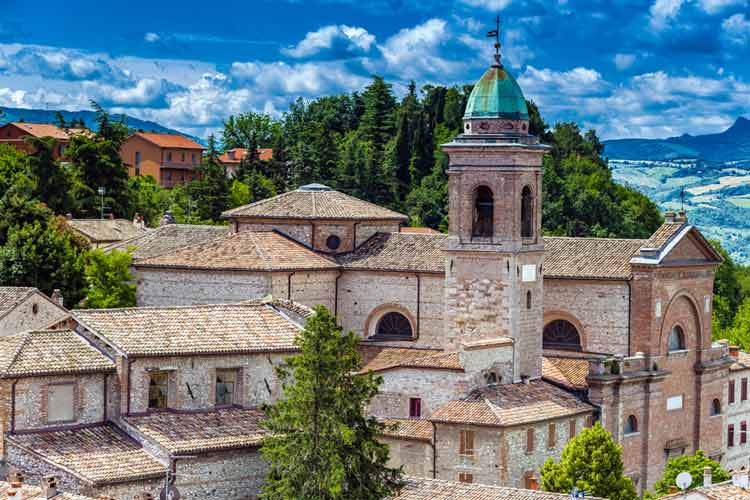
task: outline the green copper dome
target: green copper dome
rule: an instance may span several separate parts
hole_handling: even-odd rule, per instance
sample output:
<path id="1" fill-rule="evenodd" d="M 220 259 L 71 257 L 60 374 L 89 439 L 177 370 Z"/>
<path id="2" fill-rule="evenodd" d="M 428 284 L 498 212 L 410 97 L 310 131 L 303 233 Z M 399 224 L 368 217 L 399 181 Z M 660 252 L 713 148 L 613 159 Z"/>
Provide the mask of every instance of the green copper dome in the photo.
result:
<path id="1" fill-rule="evenodd" d="M 529 120 L 528 112 L 525 99 L 521 89 L 513 77 L 501 65 L 492 65 L 475 85 L 468 100 L 464 118 L 468 119 L 475 118 L 497 118 L 515 120 Z"/>

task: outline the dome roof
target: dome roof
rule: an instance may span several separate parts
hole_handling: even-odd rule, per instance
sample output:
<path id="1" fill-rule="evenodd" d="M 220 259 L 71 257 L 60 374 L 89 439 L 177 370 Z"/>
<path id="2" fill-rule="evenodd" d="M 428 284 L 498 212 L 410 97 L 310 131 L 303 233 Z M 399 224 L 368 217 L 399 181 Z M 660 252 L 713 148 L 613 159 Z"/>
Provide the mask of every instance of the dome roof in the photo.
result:
<path id="1" fill-rule="evenodd" d="M 469 97 L 464 115 L 464 119 L 479 118 L 496 118 L 516 120 L 530 120 L 523 92 L 511 74 L 501 65 L 492 65 L 475 85 Z"/>

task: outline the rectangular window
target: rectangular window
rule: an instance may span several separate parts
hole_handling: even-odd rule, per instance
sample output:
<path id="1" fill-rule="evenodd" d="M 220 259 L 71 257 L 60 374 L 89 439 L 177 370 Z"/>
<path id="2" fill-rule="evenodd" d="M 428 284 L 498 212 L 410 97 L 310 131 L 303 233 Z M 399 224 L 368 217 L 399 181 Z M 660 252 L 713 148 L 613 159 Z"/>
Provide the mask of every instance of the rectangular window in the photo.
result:
<path id="1" fill-rule="evenodd" d="M 728 403 L 730 404 L 734 404 L 735 402 L 735 382 L 734 380 L 730 380 L 728 386 Z"/>
<path id="2" fill-rule="evenodd" d="M 593 416 L 591 415 L 586 416 L 585 425 L 586 428 L 590 428 L 593 427 Z"/>
<path id="3" fill-rule="evenodd" d="M 746 401 L 748 398 L 748 379 L 746 378 L 742 378 L 741 381 L 741 401 Z"/>
<path id="4" fill-rule="evenodd" d="M 181 154 L 181 161 L 185 163 L 186 155 L 183 151 Z"/>
<path id="5" fill-rule="evenodd" d="M 733 424 L 728 426 L 727 442 L 727 446 L 729 447 L 733 447 L 734 445 L 734 426 Z"/>
<path id="6" fill-rule="evenodd" d="M 168 162 L 171 162 L 172 160 L 172 154 L 171 152 L 167 152 L 167 153 L 166 157 Z"/>
<path id="7" fill-rule="evenodd" d="M 572 419 L 569 424 L 569 439 L 575 438 L 576 434 L 576 420 Z"/>
<path id="8" fill-rule="evenodd" d="M 466 483 L 473 483 L 473 474 L 465 472 L 461 472 L 460 474 L 459 472 L 458 478 L 459 482 Z"/>
<path id="9" fill-rule="evenodd" d="M 235 391 L 237 379 L 237 370 L 233 369 L 217 369 L 216 372 L 215 391 L 216 395 L 216 406 L 227 406 L 235 403 Z"/>
<path id="10" fill-rule="evenodd" d="M 667 410 L 677 410 L 683 408 L 683 398 L 681 394 L 676 396 L 672 396 L 667 399 Z"/>
<path id="11" fill-rule="evenodd" d="M 140 151 L 136 151 L 135 154 L 134 166 L 139 167 L 141 163 L 141 153 Z"/>
<path id="12" fill-rule="evenodd" d="M 466 457 L 474 457 L 475 453 L 474 444 L 474 430 L 461 430 L 459 438 L 459 455 Z"/>
<path id="13" fill-rule="evenodd" d="M 548 439 L 547 446 L 550 450 L 556 446 L 556 424 L 552 423 L 551 422 L 548 426 Z"/>
<path id="14" fill-rule="evenodd" d="M 421 398 L 410 398 L 409 403 L 409 416 L 412 418 L 421 418 Z"/>
<path id="15" fill-rule="evenodd" d="M 532 264 L 526 264 L 522 266 L 522 282 L 536 282 L 536 265 Z"/>
<path id="16" fill-rule="evenodd" d="M 47 397 L 48 422 L 70 422 L 75 421 L 75 407 L 74 403 L 75 397 L 75 384 L 54 384 L 48 386 Z"/>
<path id="17" fill-rule="evenodd" d="M 194 152 L 192 155 L 192 163 L 195 164 L 196 162 L 196 155 Z"/>
<path id="18" fill-rule="evenodd" d="M 742 421 L 740 425 L 740 444 L 746 444 L 747 442 L 747 423 L 746 421 Z"/>
<path id="19" fill-rule="evenodd" d="M 168 372 L 153 372 L 149 374 L 150 378 L 149 384 L 148 405 L 148 409 L 160 409 L 167 408 L 168 400 Z"/>
<path id="20" fill-rule="evenodd" d="M 527 428 L 527 433 L 526 452 L 529 453 L 533 452 L 535 447 L 535 439 L 534 430 L 533 428 L 529 428 L 528 430 Z"/>

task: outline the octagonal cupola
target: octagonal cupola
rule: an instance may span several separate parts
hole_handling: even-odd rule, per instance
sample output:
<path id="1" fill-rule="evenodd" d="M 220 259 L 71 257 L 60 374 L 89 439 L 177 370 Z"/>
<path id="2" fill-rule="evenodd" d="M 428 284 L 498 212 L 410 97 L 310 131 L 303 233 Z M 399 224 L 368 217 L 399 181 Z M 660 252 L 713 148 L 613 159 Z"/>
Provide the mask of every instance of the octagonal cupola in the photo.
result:
<path id="1" fill-rule="evenodd" d="M 468 99 L 465 113 L 463 118 L 465 134 L 487 134 L 512 133 L 527 134 L 529 125 L 529 115 L 524 95 L 519 85 L 507 69 L 501 63 L 496 63 L 489 68 L 475 85 Z"/>

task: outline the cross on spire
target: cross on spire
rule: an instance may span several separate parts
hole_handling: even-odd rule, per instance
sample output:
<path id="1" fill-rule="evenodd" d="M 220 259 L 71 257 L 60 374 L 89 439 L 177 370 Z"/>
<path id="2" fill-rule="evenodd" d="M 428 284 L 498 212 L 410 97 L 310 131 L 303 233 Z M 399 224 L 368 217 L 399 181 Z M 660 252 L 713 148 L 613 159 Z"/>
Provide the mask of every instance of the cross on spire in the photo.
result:
<path id="1" fill-rule="evenodd" d="M 495 49 L 495 53 L 494 57 L 497 65 L 502 66 L 501 61 L 501 55 L 500 50 L 501 46 L 500 41 L 500 19 L 499 14 L 496 18 L 496 29 L 488 32 L 487 35 L 488 38 L 495 38 L 495 43 L 494 45 Z"/>

